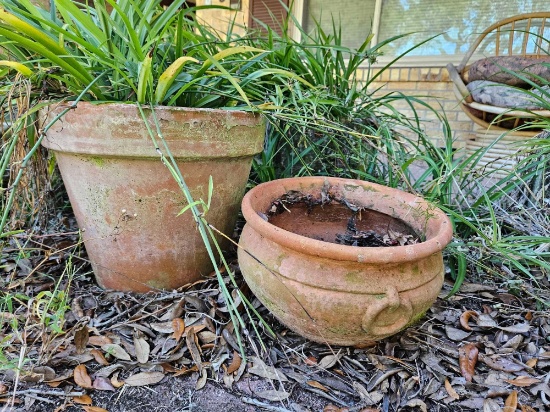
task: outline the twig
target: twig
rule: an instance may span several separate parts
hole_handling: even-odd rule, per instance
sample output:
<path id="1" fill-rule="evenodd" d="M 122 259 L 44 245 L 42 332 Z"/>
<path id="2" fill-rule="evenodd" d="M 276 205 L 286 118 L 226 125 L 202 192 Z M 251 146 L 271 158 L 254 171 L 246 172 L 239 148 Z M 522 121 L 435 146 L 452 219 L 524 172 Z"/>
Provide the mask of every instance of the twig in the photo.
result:
<path id="1" fill-rule="evenodd" d="M 268 404 L 252 398 L 244 397 L 244 396 L 240 399 L 245 403 L 247 403 L 261 408 L 269 411 L 278 412 L 293 412 L 288 409 L 276 406 L 270 405 Z"/>
<path id="2" fill-rule="evenodd" d="M 31 398 L 38 401 L 43 402 L 50 404 L 55 404 L 55 401 L 50 400 L 50 399 L 35 395 L 30 394 L 26 394 L 26 397 Z"/>
<path id="3" fill-rule="evenodd" d="M 0 397 L 14 396 L 21 395 L 26 395 L 33 394 L 51 396 L 62 396 L 60 397 L 73 396 L 71 397 L 81 396 L 85 394 L 85 392 L 71 392 L 57 391 L 49 390 L 31 389 L 22 390 L 9 392 L 4 394 L 0 394 Z"/>
<path id="4" fill-rule="evenodd" d="M 341 406 L 347 407 L 351 406 L 345 402 L 320 390 L 314 388 L 308 385 L 304 384 L 300 384 L 301 387 L 306 390 L 315 393 L 315 394 L 325 398 Z"/>

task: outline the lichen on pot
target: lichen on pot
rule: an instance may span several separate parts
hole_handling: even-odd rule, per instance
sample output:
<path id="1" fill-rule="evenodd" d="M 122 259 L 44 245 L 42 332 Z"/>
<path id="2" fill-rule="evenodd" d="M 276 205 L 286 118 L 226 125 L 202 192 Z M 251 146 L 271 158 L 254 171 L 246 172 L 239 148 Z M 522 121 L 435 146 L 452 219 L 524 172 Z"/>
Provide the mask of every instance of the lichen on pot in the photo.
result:
<path id="1" fill-rule="evenodd" d="M 176 181 L 160 160 L 137 105 L 120 103 L 98 104 L 80 102 L 48 130 L 43 145 L 54 152 L 80 229 L 82 229 L 85 246 L 99 285 L 105 288 L 125 291 L 146 292 L 152 290 L 172 290 L 194 282 L 211 272 L 212 264 L 190 212 L 178 215 L 185 205 L 183 195 Z M 215 187 L 209 212 L 209 222 L 226 234 L 233 228 L 249 174 L 253 156 L 262 150 L 265 127 L 263 120 L 254 114 L 238 111 L 168 107 L 156 106 L 155 112 L 166 140 L 191 192 L 196 199 L 207 199 L 209 179 L 213 179 Z M 47 106 L 41 113 L 45 125 L 67 106 L 67 104 Z M 150 110 L 145 109 L 146 115 L 152 117 Z"/>
<path id="2" fill-rule="evenodd" d="M 417 196 L 394 189 L 363 181 L 325 177 L 310 177 L 277 180 L 257 186 L 246 195 L 242 204 L 243 214 L 247 222 L 240 239 L 239 262 L 242 272 L 252 291 L 282 323 L 309 339 L 330 344 L 357 345 L 380 339 L 400 331 L 428 309 L 436 298 L 442 286 L 444 270 L 441 252 L 453 236 L 450 221 L 443 212 Z M 348 226 L 352 209 L 361 213 L 361 220 L 355 219 L 355 224 L 364 225 L 373 220 L 375 230 L 400 233 L 421 238 L 416 241 L 392 247 L 363 247 L 336 243 L 337 235 Z M 288 199 L 288 195 L 310 199 L 297 208 L 289 208 L 281 213 L 273 208 L 275 199 Z M 359 232 L 375 231 L 367 226 L 359 227 Z"/>

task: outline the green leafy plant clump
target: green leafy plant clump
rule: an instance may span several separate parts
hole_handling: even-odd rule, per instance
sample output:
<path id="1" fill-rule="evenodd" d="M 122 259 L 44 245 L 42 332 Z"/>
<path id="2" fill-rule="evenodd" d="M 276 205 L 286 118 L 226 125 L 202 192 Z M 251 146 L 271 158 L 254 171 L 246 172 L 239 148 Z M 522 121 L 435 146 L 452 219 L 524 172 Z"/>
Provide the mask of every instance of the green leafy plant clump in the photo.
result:
<path id="1" fill-rule="evenodd" d="M 254 81 L 264 76 L 293 76 L 288 71 L 266 71 L 261 63 L 267 51 L 236 43 L 222 42 L 214 33 L 195 19 L 195 13 L 202 7 L 186 8 L 186 0 L 177 0 L 165 9 L 160 6 L 160 0 L 119 1 L 109 0 L 97 0 L 83 6 L 68 0 L 51 1 L 49 11 L 36 6 L 28 0 L 17 1 L 7 0 L 0 11 L 0 38 L 4 47 L 2 59 L 5 72 L 14 69 L 25 77 L 39 77 L 48 87 L 42 91 L 47 99 L 61 95 L 79 95 L 96 77 L 101 78 L 91 89 L 87 100 L 134 102 L 193 107 L 225 107 L 250 102 L 250 98 L 264 98 L 255 94 Z"/>

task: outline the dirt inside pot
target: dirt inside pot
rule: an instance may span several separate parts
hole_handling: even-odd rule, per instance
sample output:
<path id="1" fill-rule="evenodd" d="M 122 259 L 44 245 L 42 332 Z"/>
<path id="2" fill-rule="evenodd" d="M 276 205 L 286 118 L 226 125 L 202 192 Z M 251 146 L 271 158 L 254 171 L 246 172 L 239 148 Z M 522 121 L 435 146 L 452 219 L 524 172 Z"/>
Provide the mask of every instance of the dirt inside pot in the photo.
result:
<path id="1" fill-rule="evenodd" d="M 344 201 L 333 199 L 321 201 L 308 196 L 300 197 L 294 195 L 290 198 L 286 196 L 274 201 L 267 215 L 270 223 L 285 230 L 310 238 L 322 241 L 353 246 L 368 247 L 376 247 L 399 246 L 420 243 L 419 237 L 411 227 L 402 221 L 386 214 L 369 209 L 355 207 Z"/>

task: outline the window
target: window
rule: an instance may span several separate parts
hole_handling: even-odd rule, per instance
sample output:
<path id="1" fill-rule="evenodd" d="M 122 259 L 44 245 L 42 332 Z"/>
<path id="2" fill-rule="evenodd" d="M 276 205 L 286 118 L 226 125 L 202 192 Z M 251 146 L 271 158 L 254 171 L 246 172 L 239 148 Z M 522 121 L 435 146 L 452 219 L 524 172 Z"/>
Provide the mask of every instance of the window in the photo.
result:
<path id="1" fill-rule="evenodd" d="M 417 56 L 459 55 L 465 53 L 478 34 L 497 21 L 519 14 L 548 9 L 548 0 L 488 1 L 464 0 L 443 1 L 417 0 L 382 0 L 379 34 L 378 40 L 386 39 L 396 35 L 414 32 L 410 35 L 396 41 L 386 49 L 386 53 L 394 56 L 402 53 L 411 47 L 434 35 L 441 34 L 429 42 L 411 51 L 408 56 Z"/>
<path id="2" fill-rule="evenodd" d="M 399 35 L 411 33 L 405 37 L 397 40 L 386 46 L 384 50 L 386 56 L 390 57 L 399 55 L 408 49 L 435 35 L 441 34 L 434 39 L 408 53 L 408 56 L 422 58 L 464 54 L 477 35 L 493 23 L 518 14 L 539 11 L 546 11 L 548 7 L 548 0 L 509 0 L 487 1 L 465 0 L 348 0 L 335 1 L 331 0 L 304 0 L 303 26 L 307 31 L 314 30 L 316 20 L 326 32 L 332 32 L 332 19 L 341 25 L 343 45 L 354 48 L 358 47 L 371 31 L 375 33 L 377 42 Z"/>
<path id="3" fill-rule="evenodd" d="M 250 12 L 249 27 L 262 30 L 262 24 L 260 22 L 270 27 L 276 32 L 280 34 L 282 29 L 281 22 L 286 18 L 287 14 L 288 0 L 283 0 L 282 2 L 279 0 L 250 0 Z"/>
<path id="4" fill-rule="evenodd" d="M 320 24 L 324 31 L 328 33 L 332 33 L 333 18 L 337 28 L 340 23 L 342 29 L 342 42 L 344 46 L 355 48 L 359 47 L 371 32 L 372 23 L 375 9 L 375 0 L 360 0 L 362 1 L 350 0 L 330 1 L 324 0 L 306 0 L 304 11 L 303 26 L 306 32 L 312 32 L 316 26 L 316 22 Z"/>

